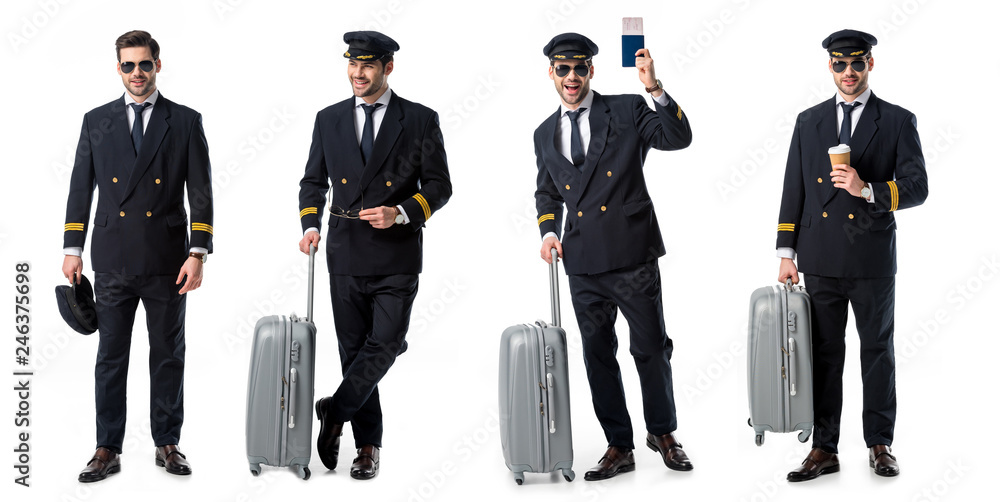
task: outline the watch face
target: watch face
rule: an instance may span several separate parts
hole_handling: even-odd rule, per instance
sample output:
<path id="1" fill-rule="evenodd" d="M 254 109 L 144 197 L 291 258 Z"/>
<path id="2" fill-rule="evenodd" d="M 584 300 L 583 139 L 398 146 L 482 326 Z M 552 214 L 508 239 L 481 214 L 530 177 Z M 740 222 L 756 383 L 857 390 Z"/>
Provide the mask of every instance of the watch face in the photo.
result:
<path id="1" fill-rule="evenodd" d="M 396 224 L 403 224 L 405 220 L 402 214 L 400 214 L 396 216 L 395 220 L 394 220 Z"/>

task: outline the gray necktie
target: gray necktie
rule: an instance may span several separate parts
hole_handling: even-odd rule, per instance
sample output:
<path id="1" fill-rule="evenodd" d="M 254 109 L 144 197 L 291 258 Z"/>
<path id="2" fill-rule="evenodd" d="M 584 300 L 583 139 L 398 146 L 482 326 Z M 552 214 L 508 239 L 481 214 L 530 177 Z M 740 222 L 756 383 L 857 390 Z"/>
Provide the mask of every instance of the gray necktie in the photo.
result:
<path id="1" fill-rule="evenodd" d="M 852 119 L 851 117 L 852 111 L 861 103 L 855 102 L 849 103 L 840 103 L 844 113 L 842 124 L 840 131 L 840 144 L 848 145 L 851 137 L 851 131 Z"/>
<path id="2" fill-rule="evenodd" d="M 131 133 L 132 141 L 137 156 L 140 150 L 144 132 L 143 127 L 143 118 L 142 114 L 144 109 L 150 105 L 150 103 L 132 103 L 128 106 L 131 106 L 134 112 L 134 119 Z"/>

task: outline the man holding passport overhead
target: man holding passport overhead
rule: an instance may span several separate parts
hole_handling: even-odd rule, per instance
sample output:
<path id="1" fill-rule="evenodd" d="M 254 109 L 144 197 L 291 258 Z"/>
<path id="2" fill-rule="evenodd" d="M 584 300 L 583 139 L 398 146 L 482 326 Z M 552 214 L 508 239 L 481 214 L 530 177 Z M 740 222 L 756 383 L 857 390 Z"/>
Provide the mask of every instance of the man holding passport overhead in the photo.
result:
<path id="1" fill-rule="evenodd" d="M 640 81 L 655 103 L 655 112 L 641 95 L 601 95 L 590 90 L 590 80 L 596 75 L 592 59 L 599 49 L 587 36 L 567 32 L 553 38 L 542 50 L 550 62 L 549 71 L 562 105 L 533 132 L 538 171 L 536 199 L 542 258 L 549 263 L 553 246 L 564 261 L 583 344 L 583 354 L 596 414 L 606 436 L 608 449 L 597 465 L 585 474 L 585 480 L 601 480 L 635 469 L 633 433 L 616 355 L 618 342 L 614 327 L 619 307 L 628 321 L 630 330 L 629 352 L 635 359 L 642 392 L 647 446 L 660 454 L 668 469 L 687 471 L 693 466 L 672 433 L 677 427 L 670 361 L 673 345 L 665 330 L 657 259 L 666 253 L 643 173 L 644 160 L 650 149 L 675 150 L 689 146 L 692 134 L 685 112 L 661 87 L 648 50 L 643 48 L 632 54 Z M 567 209 L 565 227 L 561 229 L 564 204 Z"/>
<path id="2" fill-rule="evenodd" d="M 828 66 L 838 90 L 836 96 L 801 113 L 796 121 L 787 162 L 777 233 L 777 253 L 781 260 L 778 282 L 799 282 L 799 270 L 809 276 L 805 285 L 813 304 L 814 432 L 813 447 L 803 463 L 788 475 L 788 481 L 803 481 L 840 470 L 837 449 L 839 438 L 848 302 L 853 308 L 861 343 L 861 365 L 863 384 L 863 430 L 869 451 L 869 464 L 878 476 L 896 476 L 900 471 L 891 449 L 896 411 L 893 329 L 894 325 L 895 226 L 894 211 L 922 204 L 928 194 L 926 171 L 913 113 L 875 97 L 867 83 L 875 64 L 871 49 L 877 42 L 873 35 L 854 30 L 841 30 L 827 37 L 822 44 L 829 54 Z"/>

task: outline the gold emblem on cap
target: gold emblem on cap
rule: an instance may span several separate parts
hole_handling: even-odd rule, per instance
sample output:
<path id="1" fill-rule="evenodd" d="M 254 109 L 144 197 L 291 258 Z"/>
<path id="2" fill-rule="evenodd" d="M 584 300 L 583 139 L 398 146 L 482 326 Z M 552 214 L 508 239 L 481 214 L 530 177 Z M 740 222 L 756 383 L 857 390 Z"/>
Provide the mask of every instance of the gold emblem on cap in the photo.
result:
<path id="1" fill-rule="evenodd" d="M 554 55 L 553 58 L 558 59 L 564 59 L 567 57 L 563 55 Z"/>
<path id="2" fill-rule="evenodd" d="M 345 52 L 344 55 L 346 57 L 351 57 L 351 54 L 349 52 Z"/>
<path id="3" fill-rule="evenodd" d="M 586 56 L 584 55 L 576 55 L 572 57 L 579 59 L 586 58 Z"/>
<path id="4" fill-rule="evenodd" d="M 830 52 L 835 56 L 839 56 L 837 57 L 843 56 L 843 54 L 839 52 Z"/>
<path id="5" fill-rule="evenodd" d="M 373 55 L 364 55 L 360 56 L 357 56 L 356 59 L 370 59 L 374 57 Z"/>
<path id="6" fill-rule="evenodd" d="M 849 55 L 853 56 L 860 55 L 864 53 L 864 51 L 855 51 L 857 52 L 853 52 Z"/>

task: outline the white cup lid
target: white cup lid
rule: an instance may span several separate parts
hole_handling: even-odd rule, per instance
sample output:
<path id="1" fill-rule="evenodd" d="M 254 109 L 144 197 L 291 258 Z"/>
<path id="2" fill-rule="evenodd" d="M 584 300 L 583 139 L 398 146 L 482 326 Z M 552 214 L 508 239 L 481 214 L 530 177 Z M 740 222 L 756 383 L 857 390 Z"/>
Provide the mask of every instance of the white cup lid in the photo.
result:
<path id="1" fill-rule="evenodd" d="M 829 147 L 828 154 L 840 154 L 852 152 L 850 146 L 845 144 L 841 144 L 830 148 Z"/>

